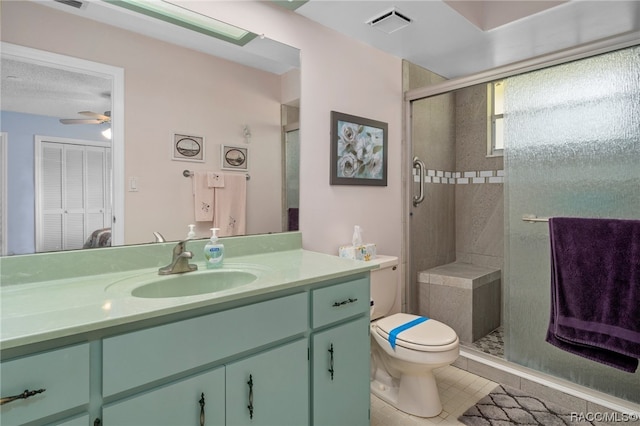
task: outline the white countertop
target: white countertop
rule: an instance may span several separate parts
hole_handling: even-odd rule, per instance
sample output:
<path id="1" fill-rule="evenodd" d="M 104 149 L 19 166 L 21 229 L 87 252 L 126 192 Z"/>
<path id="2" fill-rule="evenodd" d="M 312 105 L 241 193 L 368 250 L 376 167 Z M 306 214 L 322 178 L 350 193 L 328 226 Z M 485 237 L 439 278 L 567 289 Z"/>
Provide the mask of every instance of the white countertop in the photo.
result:
<path id="1" fill-rule="evenodd" d="M 191 296 L 163 298 L 139 298 L 131 295 L 131 290 L 136 286 L 134 276 L 146 277 L 157 276 L 157 268 L 153 268 L 16 285 L 0 287 L 1 324 L 0 331 L 0 349 L 7 349 L 48 340 L 86 333 L 143 320 L 205 307 L 253 296 L 257 296 L 368 271 L 378 266 L 372 263 L 345 259 L 334 256 L 297 249 L 277 252 L 227 258 L 222 269 L 247 269 L 258 277 L 254 282 L 236 288 L 212 293 Z M 204 264 L 196 262 L 200 271 L 192 272 L 196 274 L 206 270 Z"/>

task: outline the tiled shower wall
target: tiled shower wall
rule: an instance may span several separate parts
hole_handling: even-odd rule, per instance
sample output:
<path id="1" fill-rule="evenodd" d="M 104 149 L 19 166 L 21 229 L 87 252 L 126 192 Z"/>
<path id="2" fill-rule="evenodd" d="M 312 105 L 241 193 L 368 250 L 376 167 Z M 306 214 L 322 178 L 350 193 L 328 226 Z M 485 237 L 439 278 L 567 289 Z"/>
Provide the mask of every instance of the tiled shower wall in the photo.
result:
<path id="1" fill-rule="evenodd" d="M 456 261 L 470 263 L 486 267 L 503 269 L 504 218 L 503 211 L 503 182 L 505 178 L 502 157 L 487 157 L 487 89 L 485 83 L 478 86 L 463 89 L 414 102 L 412 114 L 412 136 L 413 154 L 421 158 L 426 164 L 425 202 L 412 211 L 412 276 L 416 276 L 421 271 Z M 419 313 L 428 315 L 428 288 L 416 282 L 418 309 Z M 409 65 L 409 82 L 435 78 L 428 71 Z"/>
<path id="2" fill-rule="evenodd" d="M 427 268 L 454 261 L 469 263 L 487 267 L 502 268 L 503 261 L 504 223 L 503 184 L 505 178 L 502 156 L 487 156 L 487 87 L 483 85 L 458 90 L 453 94 L 434 98 L 414 108 L 414 120 L 418 109 L 426 127 L 428 117 L 431 126 L 437 126 L 441 129 L 425 129 L 414 127 L 414 132 L 418 134 L 424 133 L 427 148 L 426 154 L 418 156 L 425 159 L 427 168 L 425 175 L 425 191 L 428 202 L 437 209 L 431 213 L 431 219 L 443 219 L 447 222 L 427 224 L 439 234 L 428 237 L 433 249 L 438 249 L 438 245 L 447 246 L 444 242 L 451 238 L 451 247 L 455 247 L 455 257 L 434 265 L 423 265 Z M 444 132 L 448 125 L 434 124 L 443 120 L 453 123 L 450 132 Z M 419 183 L 419 177 L 414 169 L 414 181 Z M 451 212 L 449 216 L 441 217 L 441 212 Z M 424 146 L 414 147 L 415 151 L 423 150 Z M 445 108 L 449 103 L 453 104 L 452 109 Z M 454 203 L 447 202 L 453 196 Z M 434 231 L 424 230 L 427 235 Z M 438 166 L 453 166 L 447 169 Z M 434 253 L 433 258 L 440 257 Z"/>
<path id="3" fill-rule="evenodd" d="M 422 159 L 426 165 L 425 188 L 425 202 L 412 211 L 412 275 L 417 278 L 419 272 L 453 262 L 463 262 L 501 270 L 503 266 L 504 218 L 503 190 L 504 172 L 502 156 L 487 157 L 487 88 L 485 84 L 476 86 L 414 102 L 412 114 L 412 131 L 413 153 Z M 429 302 L 431 298 L 429 285 L 416 282 L 418 309 L 419 314 L 430 316 Z M 500 311 L 500 296 L 495 307 Z M 414 171 L 414 182 L 419 180 Z"/>
<path id="4" fill-rule="evenodd" d="M 455 202 L 456 260 L 477 265 L 502 269 L 504 253 L 504 231 L 503 172 L 503 157 L 487 157 L 487 91 L 485 83 L 456 91 L 455 96 L 456 136 L 455 162 L 457 171 L 477 174 L 470 179 L 472 184 L 459 184 L 459 179 L 455 187 Z M 484 179 L 488 183 L 479 183 Z M 493 176 L 482 176 L 492 174 Z"/>

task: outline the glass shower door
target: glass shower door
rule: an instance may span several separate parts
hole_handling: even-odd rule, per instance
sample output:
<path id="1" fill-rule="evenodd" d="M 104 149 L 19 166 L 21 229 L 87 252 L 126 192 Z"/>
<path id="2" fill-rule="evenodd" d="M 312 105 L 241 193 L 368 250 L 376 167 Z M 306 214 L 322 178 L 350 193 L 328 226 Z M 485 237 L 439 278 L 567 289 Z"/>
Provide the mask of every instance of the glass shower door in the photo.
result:
<path id="1" fill-rule="evenodd" d="M 634 47 L 506 79 L 505 96 L 506 183 L 505 187 L 506 223 L 505 277 L 507 281 L 506 354 L 507 360 L 634 402 L 640 402 L 640 373 L 630 374 L 564 352 L 545 342 L 550 312 L 550 258 L 548 226 L 546 222 L 523 222 L 523 215 L 628 218 L 640 218 L 640 84 L 640 47 Z"/>

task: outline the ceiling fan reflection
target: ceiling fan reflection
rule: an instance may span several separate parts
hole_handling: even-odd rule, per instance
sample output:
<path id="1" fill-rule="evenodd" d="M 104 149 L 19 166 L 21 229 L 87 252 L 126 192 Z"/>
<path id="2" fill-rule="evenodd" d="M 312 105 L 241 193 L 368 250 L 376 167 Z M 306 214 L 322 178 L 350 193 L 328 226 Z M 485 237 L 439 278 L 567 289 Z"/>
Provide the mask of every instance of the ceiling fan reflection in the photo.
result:
<path id="1" fill-rule="evenodd" d="M 103 114 L 99 114 L 91 111 L 82 111 L 78 113 L 92 118 L 68 119 L 60 119 L 59 121 L 63 124 L 97 124 L 110 123 L 111 119 L 111 111 L 107 111 Z"/>

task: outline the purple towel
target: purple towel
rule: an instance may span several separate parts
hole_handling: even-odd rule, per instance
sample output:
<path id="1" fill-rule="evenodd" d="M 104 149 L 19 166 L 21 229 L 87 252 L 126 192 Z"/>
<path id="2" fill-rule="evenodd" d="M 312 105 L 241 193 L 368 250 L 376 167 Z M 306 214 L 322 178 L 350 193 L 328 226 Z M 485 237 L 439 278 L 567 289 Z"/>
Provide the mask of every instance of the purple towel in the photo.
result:
<path id="1" fill-rule="evenodd" d="M 568 352 L 629 372 L 635 372 L 640 356 L 640 220 L 566 218 L 558 217 L 549 219 L 551 251 L 551 315 L 546 341 Z"/>

